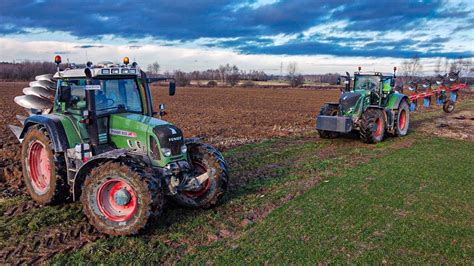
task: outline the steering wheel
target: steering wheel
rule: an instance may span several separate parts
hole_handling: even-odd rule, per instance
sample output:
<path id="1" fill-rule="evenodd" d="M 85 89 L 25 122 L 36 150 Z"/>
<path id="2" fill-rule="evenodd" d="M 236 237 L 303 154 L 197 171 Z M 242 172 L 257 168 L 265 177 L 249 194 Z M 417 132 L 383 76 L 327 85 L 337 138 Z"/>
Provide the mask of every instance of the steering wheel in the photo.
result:
<path id="1" fill-rule="evenodd" d="M 115 100 L 114 100 L 110 98 L 106 98 L 106 104 L 107 108 L 110 107 L 111 107 L 115 104 Z M 111 102 L 110 104 L 108 103 Z"/>

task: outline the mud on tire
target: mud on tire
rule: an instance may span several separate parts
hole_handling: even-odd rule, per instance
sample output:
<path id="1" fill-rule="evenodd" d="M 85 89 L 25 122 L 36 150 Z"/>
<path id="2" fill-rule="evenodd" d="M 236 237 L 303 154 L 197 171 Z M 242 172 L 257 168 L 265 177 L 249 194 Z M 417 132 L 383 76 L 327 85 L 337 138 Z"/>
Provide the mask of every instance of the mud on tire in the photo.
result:
<path id="1" fill-rule="evenodd" d="M 409 129 L 410 121 L 410 113 L 409 106 L 406 100 L 403 100 L 400 104 L 398 108 L 397 114 L 395 120 L 394 136 L 403 136 L 407 135 Z"/>
<path id="2" fill-rule="evenodd" d="M 455 107 L 455 102 L 451 100 L 446 100 L 443 104 L 443 111 L 447 113 L 450 113 L 454 111 Z"/>
<path id="3" fill-rule="evenodd" d="M 188 145 L 188 150 L 190 158 L 197 175 L 205 173 L 207 171 L 209 178 L 202 184 L 202 188 L 197 191 L 181 191 L 175 195 L 171 196 L 174 201 L 180 205 L 188 207 L 199 208 L 209 208 L 215 206 L 223 196 L 227 190 L 228 180 L 228 166 L 221 153 L 210 145 L 198 143 L 193 143 Z"/>
<path id="4" fill-rule="evenodd" d="M 34 201 L 42 205 L 50 205 L 65 202 L 70 200 L 69 186 L 67 180 L 66 168 L 64 154 L 54 152 L 51 140 L 47 131 L 43 126 L 37 126 L 32 126 L 28 131 L 23 141 L 21 153 L 23 173 L 23 177 L 27 190 Z"/>
<path id="5" fill-rule="evenodd" d="M 320 111 L 320 115 L 333 116 L 337 116 L 338 112 L 338 107 L 339 106 L 335 105 L 326 104 L 322 106 Z M 339 133 L 337 132 L 328 131 L 324 130 L 318 130 L 318 133 L 321 138 L 326 139 L 337 138 L 339 135 Z"/>
<path id="6" fill-rule="evenodd" d="M 384 114 L 382 109 L 368 108 L 363 114 L 361 118 L 360 129 L 360 137 L 364 142 L 369 143 L 377 143 L 382 141 L 385 133 L 386 123 Z"/>
<path id="7" fill-rule="evenodd" d="M 95 168 L 86 178 L 81 197 L 84 213 L 88 218 L 90 223 L 100 232 L 111 235 L 128 235 L 137 234 L 141 229 L 145 227 L 150 219 L 161 214 L 164 200 L 162 191 L 158 180 L 138 166 L 133 167 L 121 162 L 108 162 Z"/>

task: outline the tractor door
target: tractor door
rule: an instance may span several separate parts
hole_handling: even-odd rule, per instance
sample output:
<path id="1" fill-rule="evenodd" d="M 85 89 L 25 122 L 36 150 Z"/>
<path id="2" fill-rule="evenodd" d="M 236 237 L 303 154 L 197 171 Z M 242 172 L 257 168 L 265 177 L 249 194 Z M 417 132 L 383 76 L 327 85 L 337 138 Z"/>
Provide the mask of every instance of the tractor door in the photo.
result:
<path id="1" fill-rule="evenodd" d="M 86 126 L 85 124 L 81 123 L 83 111 L 87 109 L 87 105 L 85 95 L 85 80 L 78 79 L 74 80 L 64 80 L 60 81 L 60 88 L 69 87 L 71 93 L 71 97 L 69 101 L 62 103 L 61 110 L 72 122 L 76 126 L 80 133 L 82 139 L 87 139 L 89 138 Z"/>
<path id="2" fill-rule="evenodd" d="M 387 77 L 387 78 L 382 79 L 381 83 L 381 104 L 382 106 L 386 106 L 388 104 L 389 96 L 388 98 L 389 94 L 393 91 L 392 88 L 392 79 L 391 77 Z"/>

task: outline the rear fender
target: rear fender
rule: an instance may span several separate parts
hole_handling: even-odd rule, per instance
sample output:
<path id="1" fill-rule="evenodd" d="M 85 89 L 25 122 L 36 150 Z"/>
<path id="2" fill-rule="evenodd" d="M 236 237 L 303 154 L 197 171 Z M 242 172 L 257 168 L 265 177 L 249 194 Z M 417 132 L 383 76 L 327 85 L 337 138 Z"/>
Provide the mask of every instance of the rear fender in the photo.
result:
<path id="1" fill-rule="evenodd" d="M 408 96 L 400 93 L 394 93 L 389 95 L 389 99 L 387 104 L 386 109 L 390 109 L 394 110 L 398 109 L 399 106 L 402 101 L 405 100 L 406 100 L 408 104 L 409 100 Z"/>
<path id="2" fill-rule="evenodd" d="M 53 144 L 53 149 L 57 152 L 64 152 L 68 149 L 69 143 L 63 126 L 61 122 L 61 117 L 51 114 L 46 114 L 44 115 L 33 115 L 25 119 L 24 123 L 24 127 L 19 135 L 19 139 L 21 142 L 24 138 L 30 127 L 37 125 L 41 125 L 45 127 L 49 134 L 49 136 Z"/>
<path id="3" fill-rule="evenodd" d="M 73 201 L 76 201 L 80 199 L 83 184 L 88 174 L 96 167 L 106 162 L 111 161 L 131 161 L 136 164 L 145 164 L 144 167 L 149 166 L 149 160 L 145 154 L 141 154 L 133 153 L 128 150 L 124 149 L 118 149 L 103 153 L 93 157 L 79 168 L 76 173 L 71 183 L 73 197 Z"/>

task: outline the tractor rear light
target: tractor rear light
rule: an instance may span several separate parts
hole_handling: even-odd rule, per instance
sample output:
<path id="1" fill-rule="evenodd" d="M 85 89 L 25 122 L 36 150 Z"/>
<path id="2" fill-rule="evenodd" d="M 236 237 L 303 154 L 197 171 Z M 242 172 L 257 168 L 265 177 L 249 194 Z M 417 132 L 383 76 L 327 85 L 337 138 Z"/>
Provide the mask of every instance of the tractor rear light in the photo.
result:
<path id="1" fill-rule="evenodd" d="M 120 70 L 118 69 L 112 69 L 111 72 L 113 74 L 119 74 L 120 72 Z"/>
<path id="2" fill-rule="evenodd" d="M 167 148 L 161 148 L 161 150 L 164 156 L 168 157 L 172 155 L 172 153 L 171 149 Z"/>
<path id="3" fill-rule="evenodd" d="M 62 61 L 61 56 L 57 55 L 56 55 L 54 59 L 54 62 L 59 65 L 61 62 Z"/>
<path id="4" fill-rule="evenodd" d="M 101 72 L 102 74 L 106 75 L 110 74 L 110 69 L 102 69 Z"/>

